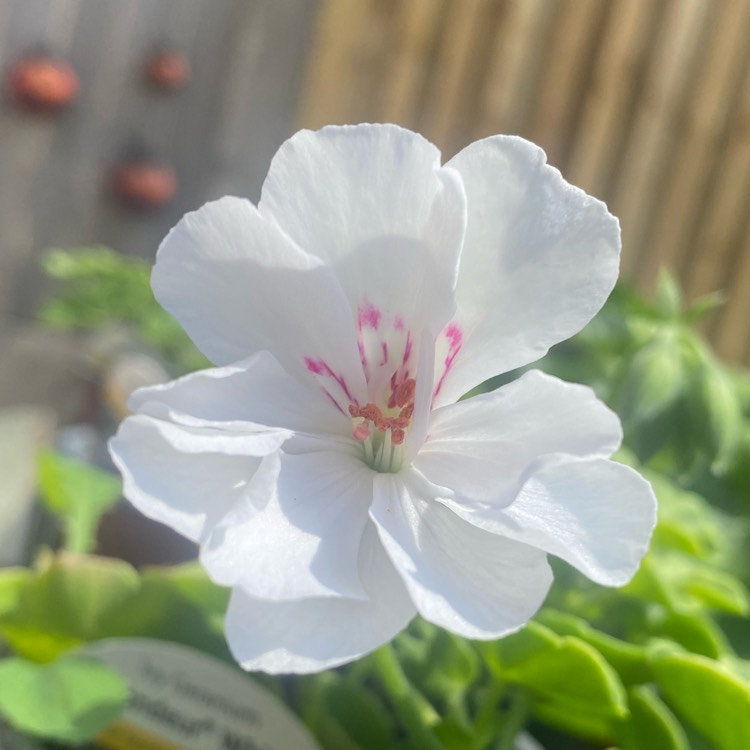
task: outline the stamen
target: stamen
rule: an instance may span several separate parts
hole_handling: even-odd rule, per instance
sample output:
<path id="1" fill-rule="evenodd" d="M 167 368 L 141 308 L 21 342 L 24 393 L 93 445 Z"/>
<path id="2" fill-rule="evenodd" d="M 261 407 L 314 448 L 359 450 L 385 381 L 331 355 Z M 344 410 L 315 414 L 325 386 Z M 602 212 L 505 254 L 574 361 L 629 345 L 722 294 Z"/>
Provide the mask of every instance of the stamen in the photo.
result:
<path id="1" fill-rule="evenodd" d="M 371 433 L 370 429 L 366 421 L 362 421 L 362 422 L 354 426 L 352 432 L 353 436 L 356 440 L 363 441 L 370 437 Z"/>
<path id="2" fill-rule="evenodd" d="M 384 410 L 371 401 L 363 406 L 351 404 L 348 409 L 352 420 L 352 436 L 363 444 L 365 461 L 375 469 L 382 472 L 391 472 L 400 470 L 404 456 L 404 451 L 402 447 L 405 441 L 407 431 L 411 424 L 414 411 L 414 400 L 416 388 L 415 378 L 408 378 L 397 385 L 395 375 L 391 379 L 390 395 Z"/>
<path id="3" fill-rule="evenodd" d="M 416 388 L 416 381 L 413 377 L 401 383 L 396 390 L 395 397 L 396 405 L 399 407 L 403 407 L 414 400 Z"/>

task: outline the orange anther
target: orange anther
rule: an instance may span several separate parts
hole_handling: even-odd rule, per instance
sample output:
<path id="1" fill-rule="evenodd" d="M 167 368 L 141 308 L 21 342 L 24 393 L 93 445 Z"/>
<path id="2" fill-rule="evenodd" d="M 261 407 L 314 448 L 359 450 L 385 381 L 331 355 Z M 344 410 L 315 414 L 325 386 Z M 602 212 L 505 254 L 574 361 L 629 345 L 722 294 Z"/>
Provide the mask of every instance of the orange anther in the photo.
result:
<path id="1" fill-rule="evenodd" d="M 399 445 L 403 443 L 405 438 L 405 430 L 398 428 L 394 428 L 392 431 L 392 444 Z"/>
<path id="2" fill-rule="evenodd" d="M 399 413 L 399 417 L 404 419 L 410 420 L 413 415 L 414 409 L 414 404 L 410 403 L 405 406 Z"/>
<path id="3" fill-rule="evenodd" d="M 413 401 L 416 388 L 416 382 L 414 378 L 410 378 L 399 385 L 395 393 L 396 406 L 403 407 Z"/>

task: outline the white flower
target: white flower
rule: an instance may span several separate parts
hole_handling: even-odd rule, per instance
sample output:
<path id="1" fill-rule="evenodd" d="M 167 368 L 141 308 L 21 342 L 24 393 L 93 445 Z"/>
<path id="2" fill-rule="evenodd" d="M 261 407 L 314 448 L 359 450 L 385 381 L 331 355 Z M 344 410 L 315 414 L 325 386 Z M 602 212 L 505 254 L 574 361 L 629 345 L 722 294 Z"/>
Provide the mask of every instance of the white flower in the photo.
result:
<path id="1" fill-rule="evenodd" d="M 618 268 L 619 226 L 603 204 L 565 182 L 537 147 L 517 137 L 493 137 L 474 143 L 441 167 L 439 151 L 420 136 L 394 126 L 361 125 L 300 132 L 283 144 L 273 161 L 258 204 L 226 197 L 184 217 L 160 246 L 152 278 L 154 293 L 218 367 L 137 392 L 130 401 L 135 414 L 124 421 L 110 448 L 124 478 L 126 495 L 137 508 L 200 544 L 200 560 L 214 581 L 233 588 L 226 620 L 227 641 L 242 667 L 273 672 L 309 672 L 344 663 L 378 647 L 403 629 L 415 614 L 468 638 L 492 639 L 516 631 L 537 611 L 552 583 L 546 553 L 560 556 L 599 584 L 620 585 L 631 577 L 645 552 L 655 520 L 655 501 L 649 485 L 628 467 L 608 460 L 621 441 L 620 421 L 588 389 L 533 371 L 494 392 L 456 403 L 459 397 L 489 377 L 533 361 L 584 326 L 600 308 L 614 284 Z"/>

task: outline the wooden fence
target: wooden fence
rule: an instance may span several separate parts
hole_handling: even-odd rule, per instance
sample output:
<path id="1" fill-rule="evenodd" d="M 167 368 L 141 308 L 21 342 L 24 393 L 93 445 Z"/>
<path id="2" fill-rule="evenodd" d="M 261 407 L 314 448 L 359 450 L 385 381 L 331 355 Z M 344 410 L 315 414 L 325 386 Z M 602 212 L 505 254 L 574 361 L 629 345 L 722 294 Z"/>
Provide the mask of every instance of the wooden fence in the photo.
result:
<path id="1" fill-rule="evenodd" d="M 623 223 L 623 274 L 649 291 L 661 265 L 676 271 L 690 299 L 716 289 L 726 289 L 728 302 L 706 327 L 722 356 L 750 361 L 750 30 L 749 0 L 324 0 L 317 18 L 298 118 L 301 125 L 314 128 L 330 122 L 391 121 L 423 132 L 450 156 L 473 139 L 497 132 L 515 133 L 540 143 L 569 180 L 608 202 Z"/>

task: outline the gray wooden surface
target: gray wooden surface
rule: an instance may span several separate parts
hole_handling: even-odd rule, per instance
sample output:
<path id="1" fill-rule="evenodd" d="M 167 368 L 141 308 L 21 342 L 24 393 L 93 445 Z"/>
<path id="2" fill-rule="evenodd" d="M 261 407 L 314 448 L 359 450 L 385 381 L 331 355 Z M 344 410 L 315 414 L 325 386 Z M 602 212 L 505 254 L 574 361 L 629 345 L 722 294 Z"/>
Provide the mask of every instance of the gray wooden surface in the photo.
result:
<path id="1" fill-rule="evenodd" d="M 45 247 L 107 244 L 127 254 L 151 257 L 162 237 L 183 213 L 227 192 L 256 198 L 270 159 L 280 142 L 292 131 L 294 112 L 318 0 L 0 0 L 0 56 L 4 69 L 25 50 L 40 42 L 67 56 L 81 76 L 81 96 L 72 108 L 57 117 L 41 117 L 17 110 L 5 95 L 0 103 L 0 333 L 15 321 L 31 318 L 46 288 L 38 270 L 38 255 Z M 142 137 L 177 167 L 181 190 L 172 205 L 157 214 L 135 214 L 118 205 L 106 190 L 108 169 L 132 137 Z M 190 86 L 178 92 L 158 93 L 143 82 L 142 67 L 150 51 L 161 41 L 177 46 L 188 56 L 193 70 Z"/>

